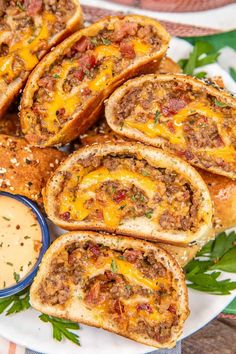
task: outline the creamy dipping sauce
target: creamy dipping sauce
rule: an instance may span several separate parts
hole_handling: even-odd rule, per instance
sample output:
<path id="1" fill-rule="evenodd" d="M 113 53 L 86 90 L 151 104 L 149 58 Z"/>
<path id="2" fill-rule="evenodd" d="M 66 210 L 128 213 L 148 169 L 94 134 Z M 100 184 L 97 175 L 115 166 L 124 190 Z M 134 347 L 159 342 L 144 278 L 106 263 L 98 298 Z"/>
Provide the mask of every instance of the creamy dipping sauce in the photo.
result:
<path id="1" fill-rule="evenodd" d="M 1 195 L 0 196 L 0 290 L 14 285 L 27 275 L 35 264 L 39 256 L 42 243 L 42 234 L 40 225 L 35 215 L 30 208 L 13 198 Z"/>

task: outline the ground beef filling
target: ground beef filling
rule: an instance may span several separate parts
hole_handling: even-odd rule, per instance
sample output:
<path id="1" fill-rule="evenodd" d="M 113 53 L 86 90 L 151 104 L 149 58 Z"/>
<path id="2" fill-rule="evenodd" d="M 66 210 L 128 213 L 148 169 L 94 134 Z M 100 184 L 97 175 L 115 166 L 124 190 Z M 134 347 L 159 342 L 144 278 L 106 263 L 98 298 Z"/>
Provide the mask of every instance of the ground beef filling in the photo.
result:
<path id="1" fill-rule="evenodd" d="M 71 18 L 74 13 L 75 5 L 72 0 L 22 0 L 20 1 L 12 0 L 10 1 L 0 1 L 0 30 L 11 32 L 1 44 L 0 49 L 0 57 L 3 57 L 9 54 L 13 57 L 12 66 L 12 74 L 4 73 L 2 77 L 6 84 L 10 84 L 15 79 L 19 77 L 24 79 L 27 71 L 27 65 L 21 57 L 18 49 L 11 52 L 11 48 L 19 42 L 23 37 L 25 41 L 25 48 L 27 48 L 27 43 L 30 45 L 40 32 L 41 26 L 41 22 L 44 15 L 46 13 L 55 15 L 55 21 L 47 23 L 48 37 L 47 39 L 41 39 L 37 45 L 31 50 L 31 54 L 35 55 L 37 58 L 41 58 L 42 56 L 48 48 L 48 43 L 51 37 L 64 29 L 69 18 Z M 25 34 L 32 29 L 27 39 L 25 39 Z M 40 16 L 41 20 L 39 21 Z"/>
<path id="2" fill-rule="evenodd" d="M 170 82 L 155 83 L 151 82 L 145 82 L 142 87 L 135 87 L 130 89 L 121 99 L 116 105 L 115 110 L 116 121 L 122 130 L 125 120 L 130 117 L 139 123 L 146 123 L 152 121 L 156 124 L 162 124 L 174 136 L 177 132 L 177 126 L 173 120 L 173 116 L 192 102 L 206 102 L 210 109 L 217 114 L 222 114 L 224 118 L 221 124 L 228 135 L 228 140 L 232 146 L 236 146 L 236 136 L 234 132 L 235 120 L 235 116 L 233 108 L 220 102 L 204 91 L 194 91 L 192 86 L 186 83 Z M 224 148 L 224 143 L 216 123 L 212 118 L 200 114 L 193 109 L 189 116 L 181 123 L 184 141 L 184 149 L 182 143 L 172 143 L 166 139 L 166 147 L 175 152 L 190 162 L 199 164 L 206 168 L 214 166 L 220 167 L 227 171 L 235 170 L 235 162 L 224 161 L 224 159 L 219 157 L 208 155 L 206 150 L 202 152 L 198 149 L 205 149 Z"/>
<path id="3" fill-rule="evenodd" d="M 78 285 L 82 292 L 80 298 L 90 309 L 102 308 L 104 318 L 109 316 L 109 320 L 113 321 L 123 330 L 128 330 L 133 333 L 142 333 L 159 342 L 164 342 L 170 338 L 171 334 L 171 328 L 178 324 L 178 317 L 176 305 L 177 298 L 176 291 L 172 284 L 172 274 L 165 268 L 163 264 L 156 260 L 154 252 L 150 251 L 145 254 L 142 250 L 127 249 L 123 251 L 115 251 L 103 245 L 89 241 L 84 243 L 75 243 L 68 246 L 55 257 L 51 262 L 49 272 L 47 276 L 41 283 L 38 294 L 42 302 L 53 306 L 57 305 L 63 307 L 73 296 L 75 290 Z M 121 260 L 140 272 L 142 276 L 151 280 L 157 279 L 159 285 L 156 290 L 133 283 L 123 273 L 119 273 L 118 260 Z M 97 275 L 89 277 L 86 272 L 91 265 L 98 270 L 100 265 L 109 258 L 109 264 L 107 268 Z M 148 318 L 150 314 L 154 314 L 157 313 L 157 318 L 163 315 L 163 320 L 157 319 L 156 321 Z M 106 314 L 104 317 L 104 309 Z M 164 279 L 163 284 L 161 279 Z"/>
<path id="4" fill-rule="evenodd" d="M 95 94 L 89 87 L 88 83 L 95 79 L 98 74 L 107 67 L 107 62 L 112 59 L 112 75 L 111 79 L 120 73 L 131 64 L 138 54 L 136 53 L 132 40 L 136 39 L 140 40 L 143 44 L 150 47 L 147 54 L 156 51 L 160 48 L 161 42 L 154 27 L 150 25 L 142 25 L 135 22 L 129 22 L 124 19 L 122 19 L 115 24 L 115 28 L 111 30 L 108 26 L 103 29 L 95 36 L 83 36 L 56 61 L 50 67 L 43 75 L 38 82 L 38 88 L 34 95 L 34 102 L 32 108 L 33 112 L 37 115 L 37 124 L 41 125 L 42 118 L 47 118 L 44 106 L 44 102 L 52 102 L 52 92 L 55 91 L 57 82 L 60 78 L 59 72 L 61 71 L 62 66 L 69 62 L 71 63 L 71 68 L 68 72 L 61 85 L 65 94 L 69 94 L 74 89 L 81 85 L 80 93 L 81 98 L 76 108 L 78 108 Z M 66 111 L 66 107 L 62 107 L 56 112 L 55 123 L 56 126 L 62 126 L 71 118 L 71 114 Z M 96 52 L 99 47 L 108 47 L 113 44 L 120 53 L 121 57 L 116 55 L 111 54 L 103 56 L 98 59 Z M 44 127 L 42 126 L 44 133 L 51 133 Z"/>
<path id="5" fill-rule="evenodd" d="M 129 186 L 123 184 L 118 180 L 106 180 L 98 185 L 95 190 L 93 196 L 85 201 L 84 205 L 89 211 L 89 215 L 83 220 L 89 222 L 104 221 L 104 207 L 109 204 L 113 203 L 118 209 L 120 216 L 120 224 L 127 219 L 142 217 L 156 221 L 159 225 L 160 229 L 167 230 L 195 231 L 198 225 L 198 210 L 200 197 L 187 180 L 174 171 L 162 168 L 155 168 L 151 166 L 144 160 L 139 160 L 135 158 L 106 156 L 102 158 L 92 156 L 84 160 L 79 161 L 79 165 L 86 169 L 86 175 L 90 172 L 102 167 L 106 168 L 111 172 L 118 171 L 122 169 L 140 174 L 142 176 L 148 177 L 157 183 L 157 189 L 152 199 L 149 197 L 145 190 L 140 189 L 131 182 Z M 64 184 L 58 198 L 59 202 L 57 212 L 60 218 L 67 221 L 71 221 L 76 220 L 76 216 L 71 213 L 71 205 L 69 205 L 67 210 L 60 212 L 60 204 L 64 202 L 65 197 L 71 196 L 72 204 L 81 197 L 83 190 L 80 190 L 78 183 L 70 188 L 70 175 L 65 177 Z M 161 210 L 155 214 L 155 210 L 160 204 Z M 71 176 L 75 176 L 77 172 L 73 169 Z"/>

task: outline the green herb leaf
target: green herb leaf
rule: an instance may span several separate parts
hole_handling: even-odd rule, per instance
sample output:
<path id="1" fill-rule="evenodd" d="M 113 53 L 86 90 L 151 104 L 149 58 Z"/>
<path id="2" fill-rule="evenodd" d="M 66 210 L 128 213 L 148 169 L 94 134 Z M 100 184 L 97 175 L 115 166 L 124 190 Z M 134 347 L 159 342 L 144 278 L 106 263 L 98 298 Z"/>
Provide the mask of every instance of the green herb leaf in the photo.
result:
<path id="1" fill-rule="evenodd" d="M 199 78 L 202 78 L 206 76 L 206 72 L 202 72 L 195 74 L 194 75 L 194 70 L 199 67 L 210 64 L 216 62 L 220 53 L 214 49 L 214 47 L 209 43 L 205 41 L 197 41 L 191 53 L 190 54 L 188 59 L 182 59 L 178 61 L 178 63 L 181 67 L 182 68 L 184 73 L 189 75 L 193 75 Z"/>
<path id="2" fill-rule="evenodd" d="M 79 324 L 70 321 L 57 318 L 45 314 L 41 314 L 39 317 L 43 322 L 47 322 L 51 324 L 52 325 L 53 333 L 53 338 L 58 341 L 62 341 L 65 337 L 66 338 L 77 345 L 80 346 L 79 338 L 77 334 L 70 331 L 69 332 L 70 329 L 75 330 L 79 330 L 80 328 Z"/>
<path id="3" fill-rule="evenodd" d="M 25 289 L 19 293 L 5 298 L 0 299 L 0 314 L 7 310 L 6 315 L 10 315 L 11 314 L 16 313 L 27 310 L 30 306 L 29 299 L 29 288 L 28 288 L 26 289 Z"/>
<path id="4" fill-rule="evenodd" d="M 152 218 L 153 210 L 154 209 L 151 209 L 145 213 L 145 216 L 150 219 Z"/>
<path id="5" fill-rule="evenodd" d="M 195 74 L 196 77 L 200 79 L 203 78 L 205 78 L 207 74 L 207 73 L 203 71 L 201 72 L 197 72 L 199 73 Z"/>
<path id="6" fill-rule="evenodd" d="M 101 37 L 101 40 L 104 45 L 110 45 L 111 43 L 111 41 L 105 38 Z"/>
<path id="7" fill-rule="evenodd" d="M 58 74 L 54 74 L 53 77 L 57 79 L 61 78 L 60 77 L 60 75 Z"/>
<path id="8" fill-rule="evenodd" d="M 25 11 L 25 9 L 23 5 L 20 1 L 17 1 L 17 7 L 23 11 Z"/>
<path id="9" fill-rule="evenodd" d="M 10 218 L 5 217 L 7 216 L 2 216 L 3 219 L 7 221 L 10 221 Z"/>
<path id="10" fill-rule="evenodd" d="M 229 71 L 231 76 L 234 80 L 235 82 L 236 80 L 236 69 L 232 67 L 230 67 Z"/>
<path id="11" fill-rule="evenodd" d="M 113 258 L 111 264 L 111 269 L 113 273 L 116 273 L 117 271 L 117 265 L 115 260 Z"/>
<path id="12" fill-rule="evenodd" d="M 90 39 L 91 43 L 95 46 L 98 46 L 98 41 L 96 37 L 94 37 Z"/>
<path id="13" fill-rule="evenodd" d="M 231 272 L 236 273 L 236 247 L 231 249 L 223 255 L 223 256 L 217 263 L 210 267 L 210 269 L 219 269 L 227 272 Z"/>
<path id="14" fill-rule="evenodd" d="M 159 117 L 160 113 L 161 112 L 157 110 L 155 114 L 154 121 L 155 124 L 159 123 L 158 122 Z"/>
<path id="15" fill-rule="evenodd" d="M 230 294 L 230 291 L 236 289 L 236 282 L 232 282 L 230 279 L 218 281 L 218 279 L 221 273 L 220 271 L 217 272 L 212 270 L 221 270 L 227 272 L 236 272 L 236 233 L 232 232 L 227 235 L 224 231 L 217 236 L 215 240 L 208 242 L 197 255 L 195 259 L 191 261 L 185 266 L 186 278 L 189 282 L 187 286 L 196 290 L 219 295 L 223 295 Z M 208 257 L 208 260 L 203 260 L 202 257 Z"/>
<path id="16" fill-rule="evenodd" d="M 227 107 L 228 105 L 215 99 L 214 102 L 216 106 L 221 107 Z"/>

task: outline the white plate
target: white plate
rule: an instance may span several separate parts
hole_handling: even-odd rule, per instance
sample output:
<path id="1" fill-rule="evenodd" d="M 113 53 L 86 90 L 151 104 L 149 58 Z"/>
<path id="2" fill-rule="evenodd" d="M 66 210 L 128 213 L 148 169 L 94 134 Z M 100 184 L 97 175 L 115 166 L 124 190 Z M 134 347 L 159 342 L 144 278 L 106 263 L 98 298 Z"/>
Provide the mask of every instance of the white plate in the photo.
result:
<path id="1" fill-rule="evenodd" d="M 43 322 L 38 319 L 39 313 L 31 309 L 21 313 L 7 317 L 3 315 L 0 316 L 0 335 L 16 343 L 34 350 L 48 354 L 114 354 L 143 354 L 156 350 L 154 348 L 142 345 L 130 340 L 103 330 L 86 326 L 81 326 L 81 330 L 76 332 L 79 334 L 81 344 L 80 348 L 68 341 L 60 342 L 53 341 L 52 334 L 51 325 Z M 236 290 L 231 295 L 221 296 L 210 295 L 202 292 L 195 291 L 190 289 L 189 294 L 190 309 L 191 313 L 185 324 L 182 338 L 185 338 L 204 326 L 222 311 L 235 297 Z M 184 41 L 173 38 L 171 42 L 169 55 L 173 56 L 176 61 L 179 58 L 188 56 L 191 50 L 191 46 Z M 225 81 L 226 86 L 234 92 L 236 92 L 235 84 L 227 72 L 220 68 L 218 64 L 205 66 L 204 71 L 208 71 L 212 76 L 216 75 L 220 72 Z M 230 278 L 236 282 L 236 274 L 225 273 L 224 278 Z"/>

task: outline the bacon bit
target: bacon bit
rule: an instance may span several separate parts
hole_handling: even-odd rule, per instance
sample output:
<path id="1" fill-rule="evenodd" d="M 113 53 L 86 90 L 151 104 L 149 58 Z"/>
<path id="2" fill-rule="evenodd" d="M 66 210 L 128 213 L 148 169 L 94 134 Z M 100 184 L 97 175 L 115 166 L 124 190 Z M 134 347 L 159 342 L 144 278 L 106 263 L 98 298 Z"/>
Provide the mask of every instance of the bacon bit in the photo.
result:
<path id="1" fill-rule="evenodd" d="M 79 249 L 75 249 L 68 257 L 68 263 L 71 265 L 75 264 L 77 260 L 78 261 L 81 257 L 81 253 Z"/>
<path id="2" fill-rule="evenodd" d="M 84 87 L 86 88 L 81 89 L 81 94 L 87 96 L 92 92 L 88 87 Z"/>
<path id="3" fill-rule="evenodd" d="M 80 68 L 74 72 L 73 76 L 79 80 L 80 81 L 82 81 L 84 77 L 84 72 L 82 68 Z"/>
<path id="4" fill-rule="evenodd" d="M 142 252 L 139 250 L 134 250 L 130 249 L 132 250 L 125 250 L 124 254 L 123 255 L 126 260 L 131 263 L 135 263 L 140 256 L 142 256 Z"/>
<path id="5" fill-rule="evenodd" d="M 175 133 L 176 130 L 175 129 L 174 125 L 172 121 L 168 121 L 167 124 L 168 129 L 173 133 Z"/>
<path id="6" fill-rule="evenodd" d="M 56 111 L 57 118 L 58 117 L 63 117 L 66 111 L 65 112 L 65 108 L 60 108 L 60 109 Z"/>
<path id="7" fill-rule="evenodd" d="M 65 212 L 62 214 L 60 214 L 60 218 L 66 221 L 70 219 L 70 212 Z"/>
<path id="8" fill-rule="evenodd" d="M 186 98 L 170 98 L 169 101 L 165 102 L 167 103 L 161 107 L 161 111 L 164 116 L 170 116 L 175 114 L 180 110 L 185 107 L 187 103 L 188 103 Z"/>
<path id="9" fill-rule="evenodd" d="M 88 248 L 89 250 L 93 255 L 94 256 L 96 257 L 94 258 L 98 258 L 100 254 L 100 248 L 97 244 L 93 244 L 91 243 Z"/>
<path id="10" fill-rule="evenodd" d="M 24 6 L 26 9 L 28 15 L 30 16 L 34 16 L 38 14 L 42 11 L 43 5 L 43 1 L 41 0 L 24 0 Z"/>
<path id="11" fill-rule="evenodd" d="M 176 310 L 175 306 L 171 305 L 170 305 L 168 309 L 168 311 L 170 311 L 172 313 L 176 314 Z"/>
<path id="12" fill-rule="evenodd" d="M 96 57 L 93 55 L 87 53 L 81 57 L 78 62 L 80 66 L 83 71 L 92 69 L 93 68 L 94 68 L 97 62 Z"/>
<path id="13" fill-rule="evenodd" d="M 134 47 L 132 43 L 122 42 L 120 44 L 120 50 L 123 57 L 130 59 L 134 59 L 136 55 L 134 49 Z"/>
<path id="14" fill-rule="evenodd" d="M 114 41 L 119 42 L 128 35 L 132 35 L 131 36 L 136 34 L 138 28 L 138 24 L 134 22 L 127 22 L 125 23 L 124 23 L 115 29 L 114 33 L 113 34 L 112 38 Z"/>
<path id="15" fill-rule="evenodd" d="M 114 303 L 113 310 L 114 308 L 114 312 L 119 313 L 117 314 L 122 315 L 124 312 L 124 306 L 120 300 L 116 300 Z"/>
<path id="16" fill-rule="evenodd" d="M 79 41 L 76 42 L 74 46 L 74 47 L 77 51 L 82 53 L 83 52 L 84 52 L 89 48 L 90 44 L 90 43 L 87 37 L 86 36 L 82 36 Z"/>
<path id="17" fill-rule="evenodd" d="M 96 281 L 94 285 L 91 288 L 85 298 L 85 302 L 89 304 L 98 304 L 100 299 L 99 292 L 100 294 L 100 282 L 98 281 Z"/>
<path id="18" fill-rule="evenodd" d="M 114 201 L 117 203 L 119 203 L 125 199 L 126 197 L 127 192 L 124 190 L 122 190 L 118 192 L 114 197 Z"/>
<path id="19" fill-rule="evenodd" d="M 137 305 L 137 311 L 143 310 L 148 312 L 149 313 L 153 313 L 153 310 L 151 306 L 149 305 L 151 304 L 145 303 Z"/>

